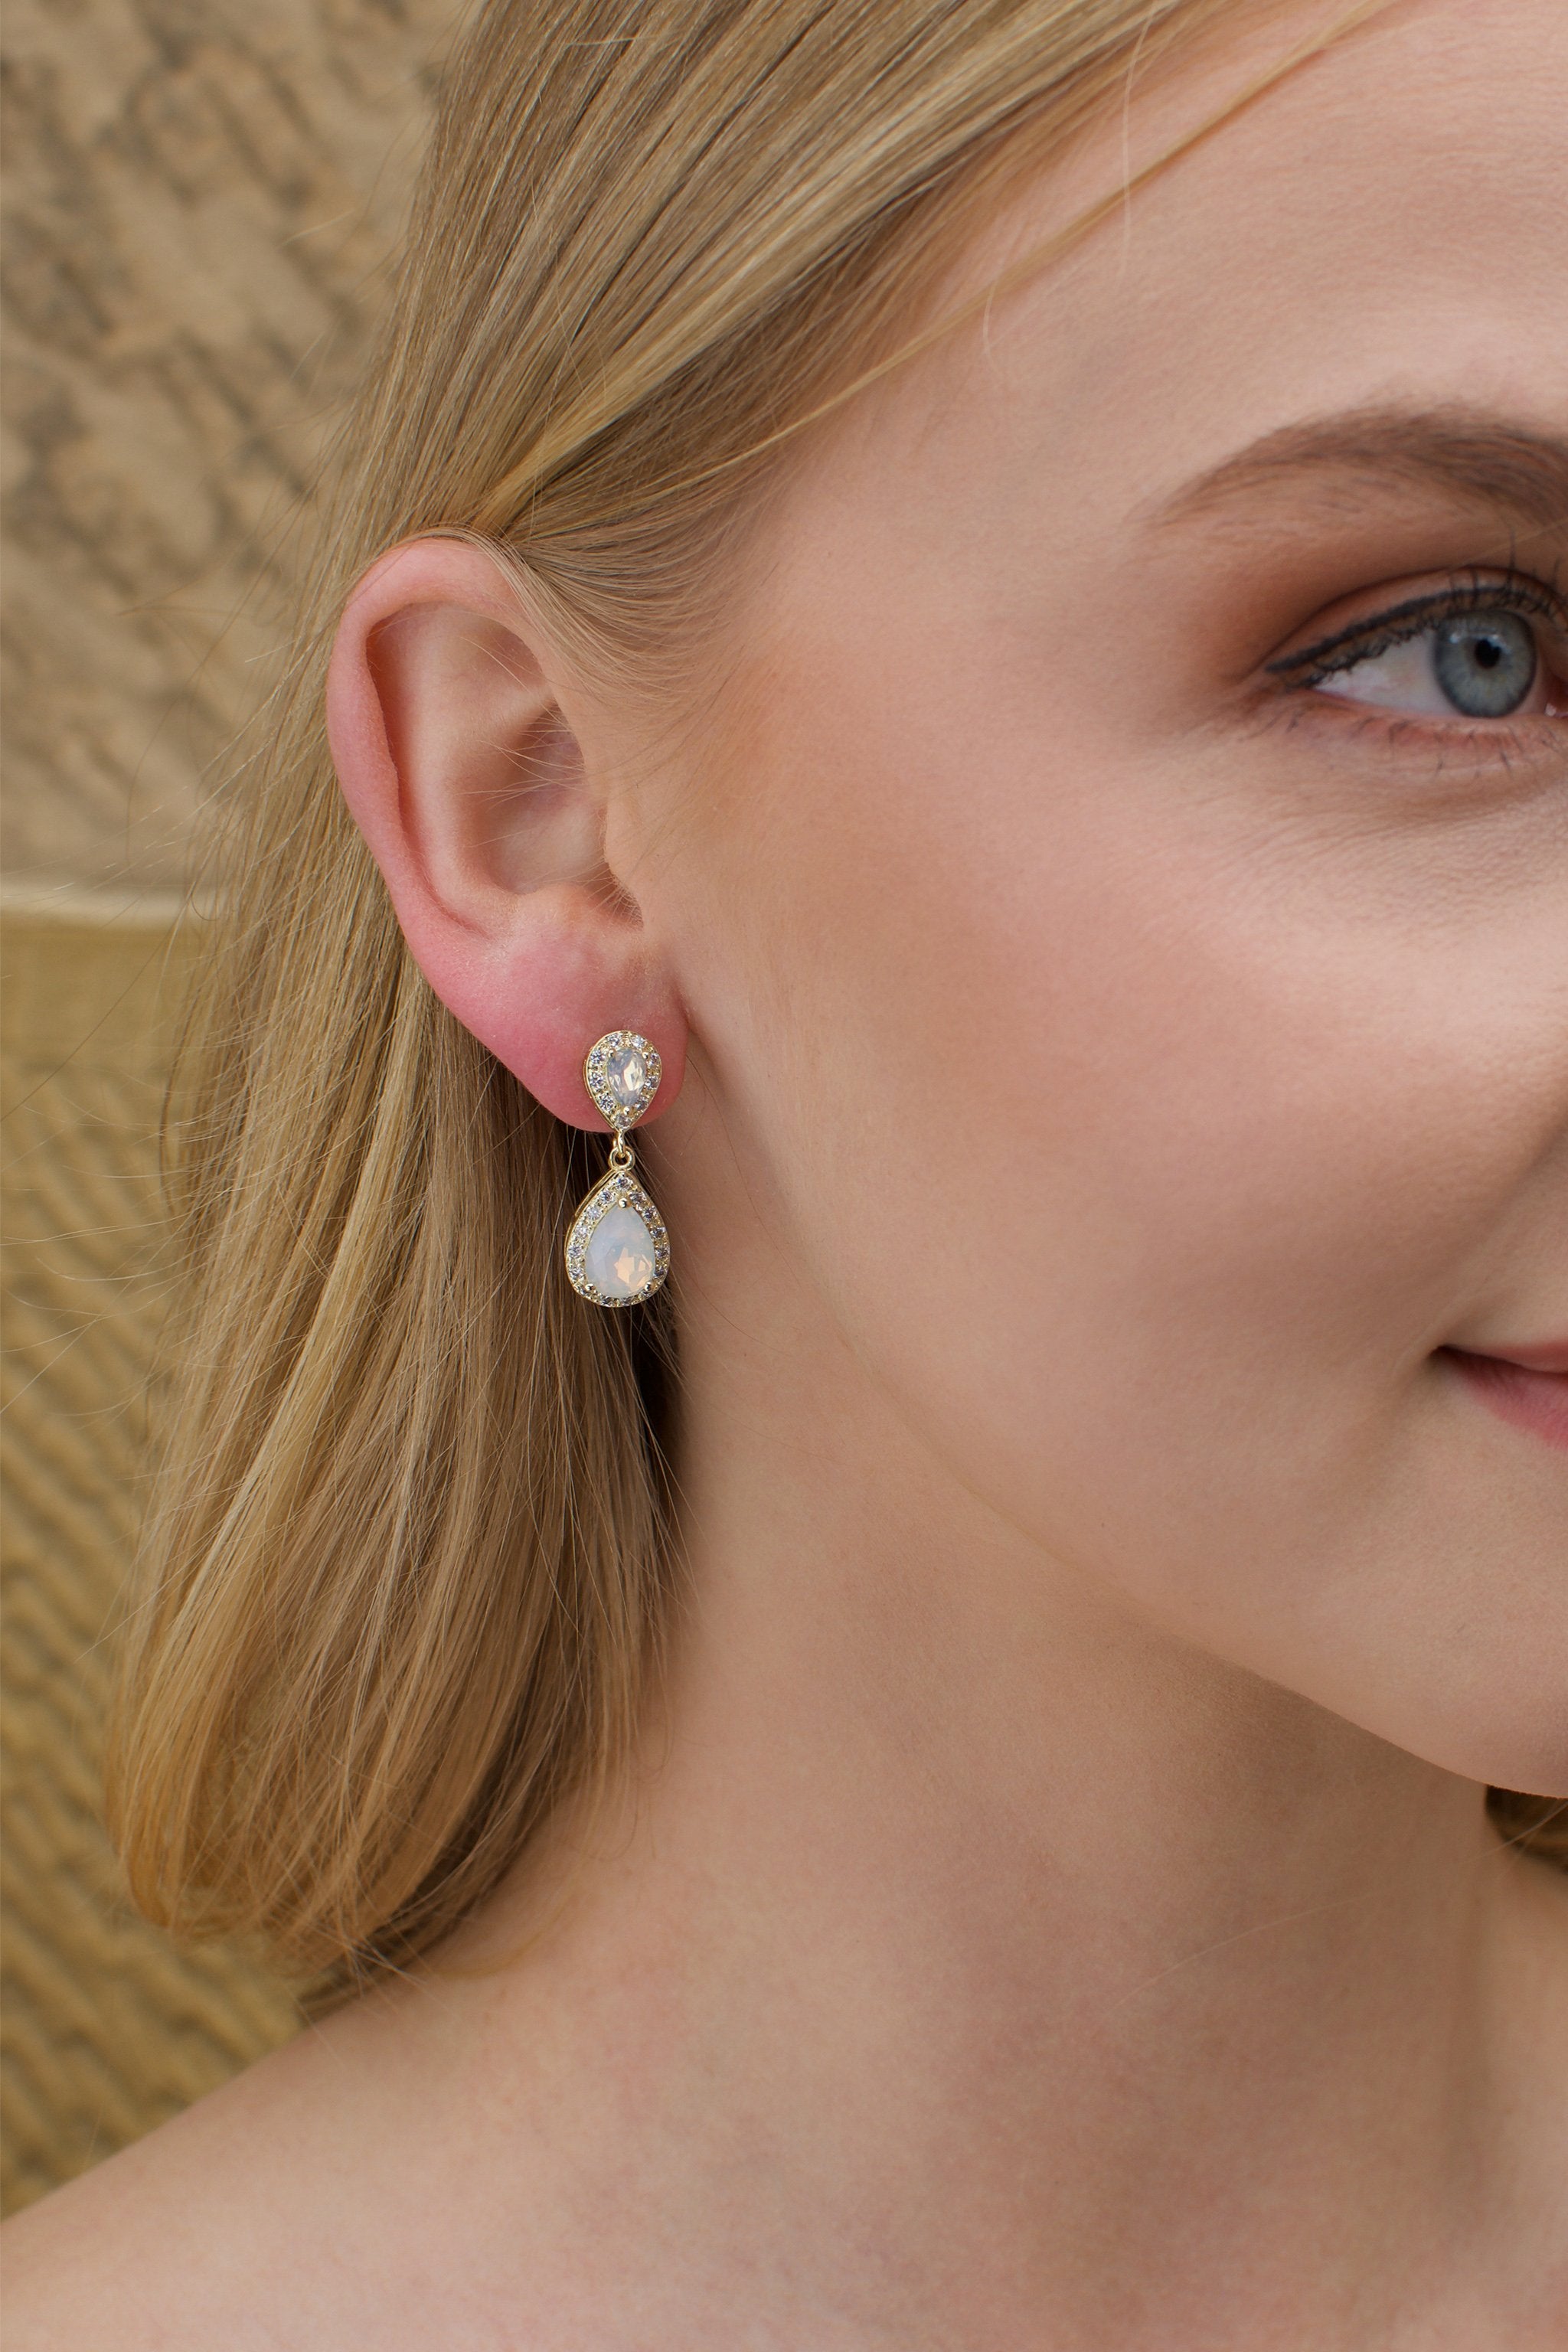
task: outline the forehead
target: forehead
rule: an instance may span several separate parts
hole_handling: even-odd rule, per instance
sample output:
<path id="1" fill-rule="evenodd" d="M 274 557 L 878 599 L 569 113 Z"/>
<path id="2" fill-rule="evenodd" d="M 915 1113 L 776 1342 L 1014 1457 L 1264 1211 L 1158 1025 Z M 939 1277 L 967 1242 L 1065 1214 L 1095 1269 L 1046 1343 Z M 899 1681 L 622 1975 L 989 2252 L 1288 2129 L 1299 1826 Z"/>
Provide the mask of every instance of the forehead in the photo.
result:
<path id="1" fill-rule="evenodd" d="M 1053 480 L 1134 507 L 1169 497 L 1247 445 L 1325 415 L 1378 408 L 1490 412 L 1550 434 L 1568 421 L 1568 318 L 1563 253 L 1568 199 L 1568 10 L 1557 0 L 1401 0 L 1248 95 L 1344 9 L 1310 6 L 1248 13 L 1251 29 L 1156 87 L 1131 89 L 1123 115 L 1013 197 L 942 291 L 944 309 L 1002 288 L 972 323 L 880 390 L 849 428 L 860 466 L 876 440 L 898 467 L 917 457 L 929 488 L 990 458 L 1047 465 Z M 1110 200 L 1099 225 L 1051 259 L 1053 241 Z"/>

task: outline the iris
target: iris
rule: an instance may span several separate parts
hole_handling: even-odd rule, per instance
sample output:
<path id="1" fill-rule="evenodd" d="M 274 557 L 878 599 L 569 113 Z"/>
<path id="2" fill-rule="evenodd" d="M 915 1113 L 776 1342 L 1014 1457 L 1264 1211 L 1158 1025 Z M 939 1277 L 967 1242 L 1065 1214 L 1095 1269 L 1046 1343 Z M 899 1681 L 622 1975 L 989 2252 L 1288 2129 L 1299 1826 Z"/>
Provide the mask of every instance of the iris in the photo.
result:
<path id="1" fill-rule="evenodd" d="M 1433 631 L 1431 657 L 1434 675 L 1442 693 L 1458 712 L 1473 718 L 1495 719 L 1508 716 L 1521 707 L 1535 681 L 1538 656 L 1533 632 L 1521 616 L 1503 609 L 1452 615 Z"/>

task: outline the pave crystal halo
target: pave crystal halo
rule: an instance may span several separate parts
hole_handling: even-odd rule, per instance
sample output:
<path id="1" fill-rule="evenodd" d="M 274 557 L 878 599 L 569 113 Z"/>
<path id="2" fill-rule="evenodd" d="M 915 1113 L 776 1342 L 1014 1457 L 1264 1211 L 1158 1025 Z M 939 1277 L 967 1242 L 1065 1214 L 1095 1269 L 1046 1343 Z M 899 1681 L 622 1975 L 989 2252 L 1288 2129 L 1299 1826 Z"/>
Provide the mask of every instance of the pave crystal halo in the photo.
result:
<path id="1" fill-rule="evenodd" d="M 630 1172 L 611 1172 L 583 1201 L 568 1232 L 565 1251 L 567 1276 L 577 1294 L 594 1304 L 612 1307 L 629 1306 L 648 1298 L 662 1286 L 669 1268 L 668 1231 L 651 1197 Z"/>
<path id="2" fill-rule="evenodd" d="M 634 1032 L 617 1030 L 600 1038 L 590 1050 L 584 1063 L 584 1081 L 592 1100 L 612 1128 L 621 1134 L 637 1123 L 650 1106 L 661 1079 L 662 1065 L 658 1053 L 647 1039 Z"/>
<path id="3" fill-rule="evenodd" d="M 657 1048 L 637 1033 L 619 1029 L 599 1038 L 586 1055 L 582 1075 L 592 1102 L 616 1131 L 607 1172 L 577 1207 L 565 1242 L 565 1271 L 575 1292 L 595 1305 L 624 1307 L 649 1298 L 663 1284 L 670 1266 L 668 1234 L 655 1202 L 635 1174 L 636 1156 L 626 1132 L 646 1114 L 659 1084 L 663 1067 Z"/>

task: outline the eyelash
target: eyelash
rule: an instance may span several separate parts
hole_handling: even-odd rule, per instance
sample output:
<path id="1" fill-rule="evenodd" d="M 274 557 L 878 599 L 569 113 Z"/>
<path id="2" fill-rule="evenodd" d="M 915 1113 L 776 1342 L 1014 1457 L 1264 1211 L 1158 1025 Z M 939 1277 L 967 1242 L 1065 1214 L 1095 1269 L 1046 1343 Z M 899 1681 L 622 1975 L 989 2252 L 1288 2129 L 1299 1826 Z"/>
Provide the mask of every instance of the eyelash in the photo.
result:
<path id="1" fill-rule="evenodd" d="M 1523 575 L 1511 573 L 1489 579 L 1475 578 L 1464 585 L 1426 594 L 1366 621 L 1357 623 L 1300 652 L 1267 665 L 1268 674 L 1309 690 L 1327 678 L 1380 656 L 1422 635 L 1444 620 L 1474 611 L 1509 610 L 1536 618 L 1568 634 L 1568 607 L 1552 586 Z"/>

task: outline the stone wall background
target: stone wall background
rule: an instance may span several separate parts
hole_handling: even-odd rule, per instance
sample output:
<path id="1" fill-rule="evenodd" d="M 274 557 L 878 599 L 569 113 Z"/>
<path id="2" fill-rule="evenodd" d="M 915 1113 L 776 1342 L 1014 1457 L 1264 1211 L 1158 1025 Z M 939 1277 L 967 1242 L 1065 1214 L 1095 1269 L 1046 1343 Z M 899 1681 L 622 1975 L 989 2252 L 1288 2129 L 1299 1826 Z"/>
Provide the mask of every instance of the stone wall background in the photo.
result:
<path id="1" fill-rule="evenodd" d="M 292 2000 L 244 1953 L 181 1953 L 128 1911 L 98 1818 L 98 1760 L 110 1627 L 133 1540 L 145 1476 L 148 1394 L 168 1277 L 154 1141 L 184 947 L 176 917 L 195 820 L 228 743 L 258 699 L 309 515 L 300 506 L 338 397 L 359 363 L 460 0 L 10 0 L 5 36 L 4 481 L 8 518 L 2 645 L 5 768 L 0 814 L 5 1149 L 4 1658 L 0 1660 L 5 1998 L 0 2048 L 0 2203 L 21 2204 L 145 2130 L 294 2029 Z"/>

